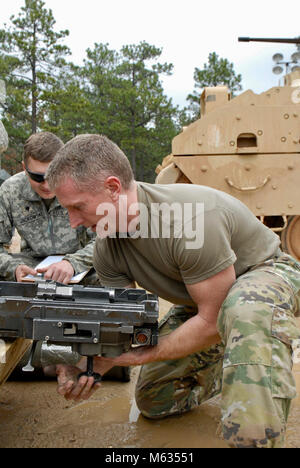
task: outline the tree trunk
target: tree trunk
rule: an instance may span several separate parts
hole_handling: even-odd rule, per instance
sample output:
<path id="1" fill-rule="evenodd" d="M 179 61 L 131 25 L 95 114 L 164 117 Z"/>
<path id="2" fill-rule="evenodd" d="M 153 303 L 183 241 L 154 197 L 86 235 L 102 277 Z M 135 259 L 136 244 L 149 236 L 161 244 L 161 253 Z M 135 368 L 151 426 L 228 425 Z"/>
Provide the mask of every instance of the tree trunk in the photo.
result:
<path id="1" fill-rule="evenodd" d="M 134 111 L 132 111 L 131 128 L 131 142 L 132 146 L 131 157 L 131 163 L 133 172 L 136 178 L 137 174 L 136 153 L 135 140 L 135 118 Z"/>
<path id="2" fill-rule="evenodd" d="M 31 120 L 32 134 L 36 133 L 37 131 L 37 103 L 36 92 L 36 88 L 37 87 L 33 86 L 32 91 L 32 113 Z"/>
<path id="3" fill-rule="evenodd" d="M 34 24 L 33 39 L 34 48 L 32 56 L 32 61 L 31 65 L 32 71 L 32 109 L 31 120 L 32 134 L 36 133 L 37 131 L 37 86 L 36 65 L 36 24 Z"/>

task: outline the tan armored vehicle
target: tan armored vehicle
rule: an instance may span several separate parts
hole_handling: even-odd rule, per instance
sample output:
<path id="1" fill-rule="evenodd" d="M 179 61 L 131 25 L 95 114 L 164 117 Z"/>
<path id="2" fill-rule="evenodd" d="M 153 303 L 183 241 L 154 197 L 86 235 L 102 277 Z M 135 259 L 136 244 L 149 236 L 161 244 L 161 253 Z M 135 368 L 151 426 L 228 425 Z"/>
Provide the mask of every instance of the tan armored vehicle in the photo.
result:
<path id="1" fill-rule="evenodd" d="M 201 97 L 201 118 L 184 129 L 182 133 L 175 137 L 172 144 L 172 154 L 166 157 L 157 169 L 157 183 L 191 183 L 209 186 L 231 194 L 245 203 L 260 220 L 280 235 L 283 249 L 300 260 L 300 70 L 285 76 L 285 84 L 281 87 L 275 87 L 259 95 L 249 90 L 232 99 L 226 87 L 205 88 Z"/>

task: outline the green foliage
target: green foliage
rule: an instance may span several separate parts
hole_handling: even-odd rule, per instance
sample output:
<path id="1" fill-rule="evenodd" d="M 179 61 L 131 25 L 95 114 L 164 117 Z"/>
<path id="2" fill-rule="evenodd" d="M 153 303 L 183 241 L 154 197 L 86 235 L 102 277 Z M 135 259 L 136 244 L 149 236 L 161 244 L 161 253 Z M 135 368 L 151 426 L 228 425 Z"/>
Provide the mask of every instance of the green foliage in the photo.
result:
<path id="1" fill-rule="evenodd" d="M 129 158 L 137 179 L 153 182 L 155 177 L 155 168 L 170 151 L 173 137 L 180 132 L 182 126 L 190 123 L 190 115 L 187 109 L 180 109 L 165 95 L 162 83 L 162 76 L 172 74 L 173 65 L 159 62 L 162 50 L 143 41 L 135 45 L 124 45 L 119 51 L 111 50 L 108 44 L 99 43 L 86 50 L 86 57 L 81 67 L 65 61 L 66 56 L 70 54 L 70 50 L 60 42 L 69 34 L 68 30 L 54 32 L 55 21 L 51 10 L 46 10 L 43 0 L 24 0 L 24 6 L 17 17 L 11 16 L 11 26 L 4 25 L 0 32 L 2 47 L 0 54 L 0 76 L 7 84 L 7 99 L 2 109 L 2 119 L 9 135 L 10 148 L 2 159 L 10 173 L 18 170 L 24 142 L 29 135 L 37 131 L 51 131 L 59 136 L 65 142 L 79 134 L 88 133 L 98 133 L 106 135 L 118 144 Z M 209 57 L 209 64 L 203 71 L 195 69 L 196 88 L 229 80 L 232 91 L 238 89 L 241 78 L 235 76 L 232 64 L 213 53 Z M 189 99 L 193 102 L 200 97 L 191 95 Z"/>
<path id="2" fill-rule="evenodd" d="M 241 83 L 242 79 L 241 75 L 236 75 L 233 63 L 229 63 L 228 59 L 221 58 L 214 52 L 209 54 L 208 59 L 208 63 L 205 63 L 203 69 L 195 68 L 194 73 L 195 89 L 193 94 L 188 95 L 187 99 L 190 103 L 189 109 L 192 113 L 193 119 L 199 118 L 200 112 L 200 99 L 202 90 L 206 87 L 215 87 L 219 85 L 227 85 L 233 97 L 237 91 L 241 91 L 242 89 Z M 200 92 L 196 91 L 200 89 Z"/>
<path id="3" fill-rule="evenodd" d="M 69 66 L 65 67 L 59 78 L 59 87 L 50 89 L 46 94 L 43 128 L 57 134 L 65 141 L 81 133 L 96 133 L 105 134 L 119 145 L 130 159 L 137 179 L 154 181 L 156 166 L 166 154 L 170 152 L 172 138 L 178 133 L 177 118 L 179 111 L 165 95 L 160 80 L 160 75 L 171 73 L 172 65 L 158 63 L 161 50 L 144 42 L 137 45 L 124 46 L 119 52 L 109 49 L 108 44 L 95 44 L 93 49 L 88 49 L 86 58 L 82 67 Z"/>
<path id="4" fill-rule="evenodd" d="M 172 103 L 164 94 L 160 79 L 161 75 L 171 73 L 172 65 L 157 63 L 158 58 L 161 54 L 161 50 L 144 42 L 137 45 L 124 46 L 120 51 L 116 73 L 119 85 L 117 89 L 115 105 L 119 107 L 120 119 L 122 123 L 122 129 L 116 136 L 120 144 L 130 159 L 134 172 L 139 179 L 143 180 L 149 166 L 148 161 L 158 159 L 157 163 L 162 159 L 161 148 L 157 141 L 158 135 L 162 136 L 161 132 L 162 128 L 168 129 L 168 133 L 163 136 L 167 139 L 163 149 L 170 148 L 171 140 L 177 132 L 173 120 L 176 116 L 177 110 Z"/>
<path id="5" fill-rule="evenodd" d="M 22 152 L 22 144 L 30 133 L 30 114 L 29 110 L 31 105 L 30 90 L 30 85 L 29 80 L 25 77 L 20 77 L 15 75 L 15 71 L 19 64 L 19 58 L 0 53 L 0 78 L 6 82 L 6 87 L 7 95 L 5 103 L 1 104 L 3 117 L 2 118 L 3 123 L 8 133 L 10 146 L 14 147 L 16 152 L 14 152 L 15 158 L 18 159 L 17 154 Z"/>
<path id="6" fill-rule="evenodd" d="M 0 31 L 0 39 L 2 46 L 2 53 L 0 57 L 0 77 L 7 81 L 8 76 L 14 81 L 8 90 L 8 96 L 14 95 L 15 104 L 10 108 L 11 101 L 8 100 L 6 116 L 9 127 L 12 122 L 15 110 L 22 108 L 26 116 L 25 124 L 30 121 L 32 134 L 36 132 L 40 124 L 39 106 L 44 100 L 43 91 L 56 83 L 56 73 L 58 69 L 65 65 L 64 56 L 70 53 L 68 47 L 59 44 L 59 41 L 69 34 L 68 30 L 58 32 L 54 31 L 55 21 L 51 10 L 44 9 L 45 3 L 41 0 L 25 0 L 25 5 L 17 17 L 13 16 L 10 18 L 12 25 Z M 24 132 L 14 136 L 20 139 L 24 137 Z M 24 91 L 22 93 L 14 93 L 13 88 Z"/>
<path id="7" fill-rule="evenodd" d="M 90 115 L 89 108 L 90 104 L 87 96 L 82 86 L 80 77 L 78 76 L 79 68 L 71 64 L 63 70 L 57 78 L 56 85 L 44 91 L 43 95 L 44 101 L 41 110 L 43 115 L 42 124 L 43 131 L 50 131 L 54 133 L 64 141 L 68 140 L 79 134 L 89 132 L 88 124 L 90 120 Z"/>

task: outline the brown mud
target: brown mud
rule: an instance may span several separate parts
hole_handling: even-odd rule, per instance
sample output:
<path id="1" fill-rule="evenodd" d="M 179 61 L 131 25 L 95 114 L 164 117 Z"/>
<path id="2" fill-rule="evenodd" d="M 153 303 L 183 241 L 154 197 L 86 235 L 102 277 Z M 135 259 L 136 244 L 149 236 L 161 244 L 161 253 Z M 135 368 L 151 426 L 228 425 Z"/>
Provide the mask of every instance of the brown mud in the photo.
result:
<path id="1" fill-rule="evenodd" d="M 158 421 L 150 421 L 141 416 L 135 405 L 134 398 L 135 383 L 138 375 L 138 367 L 132 370 L 131 382 L 127 383 L 104 381 L 98 392 L 89 401 L 77 403 L 66 401 L 56 393 L 56 381 L 26 382 L 7 382 L 0 390 L 0 448 L 56 448 L 87 448 L 91 447 L 106 448 L 226 448 L 227 444 L 222 439 L 220 433 L 220 413 L 218 397 L 204 404 L 187 414 Z M 300 448 L 300 433 L 299 429 L 300 413 L 300 363 L 294 367 L 294 374 L 297 382 L 298 396 L 293 402 L 287 430 L 287 448 Z"/>

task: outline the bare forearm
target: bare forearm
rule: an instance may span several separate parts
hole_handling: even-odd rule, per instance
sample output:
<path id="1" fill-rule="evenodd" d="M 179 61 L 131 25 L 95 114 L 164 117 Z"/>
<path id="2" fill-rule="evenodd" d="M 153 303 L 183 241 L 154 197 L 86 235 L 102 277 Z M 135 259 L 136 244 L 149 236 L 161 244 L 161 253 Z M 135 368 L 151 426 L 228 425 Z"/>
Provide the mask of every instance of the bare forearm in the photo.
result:
<path id="1" fill-rule="evenodd" d="M 176 330 L 169 335 L 160 338 L 157 346 L 144 348 L 138 348 L 113 359 L 105 358 L 95 359 L 95 368 L 98 366 L 103 367 L 104 362 L 109 362 L 114 366 L 132 366 L 143 365 L 152 362 L 180 359 L 193 353 L 198 352 L 220 341 L 220 338 L 217 332 L 216 324 L 209 324 L 198 315 L 186 322 Z"/>
<path id="2" fill-rule="evenodd" d="M 170 359 L 179 359 L 187 356 L 193 353 L 198 352 L 220 341 L 220 337 L 217 331 L 216 322 L 210 323 L 206 322 L 199 314 L 191 318 L 178 328 L 171 333 L 171 334 L 161 338 L 161 345 L 159 344 L 157 349 L 158 361 L 162 361 Z"/>
<path id="3" fill-rule="evenodd" d="M 135 349 L 116 358 L 95 357 L 94 362 L 94 370 L 102 375 L 115 366 L 133 366 L 146 364 L 152 362 L 175 360 L 182 358 L 205 349 L 221 341 L 217 331 L 217 319 L 219 312 L 226 297 L 235 280 L 235 271 L 232 265 L 209 279 L 190 285 L 186 285 L 188 293 L 198 307 L 198 314 L 188 320 L 182 325 L 168 335 L 160 337 L 158 345 L 153 347 Z M 59 393 L 63 395 L 68 399 L 86 399 L 91 395 L 93 390 L 98 384 L 94 385 L 93 378 L 81 377 L 79 384 L 74 385 L 74 379 L 86 363 L 83 359 L 79 364 L 80 368 L 66 369 L 62 366 L 58 371 L 59 389 Z M 84 379 L 88 381 L 81 381 Z"/>

